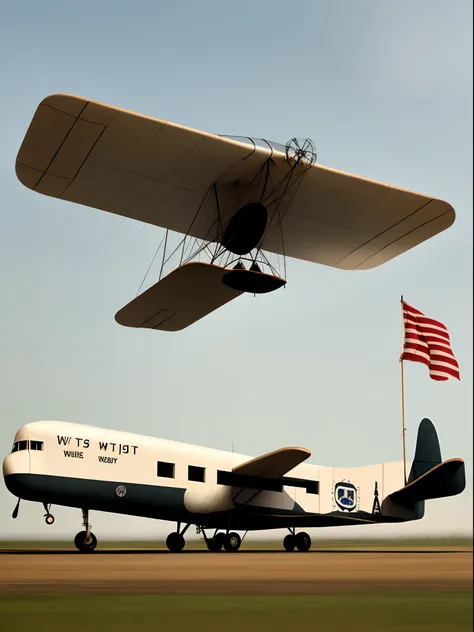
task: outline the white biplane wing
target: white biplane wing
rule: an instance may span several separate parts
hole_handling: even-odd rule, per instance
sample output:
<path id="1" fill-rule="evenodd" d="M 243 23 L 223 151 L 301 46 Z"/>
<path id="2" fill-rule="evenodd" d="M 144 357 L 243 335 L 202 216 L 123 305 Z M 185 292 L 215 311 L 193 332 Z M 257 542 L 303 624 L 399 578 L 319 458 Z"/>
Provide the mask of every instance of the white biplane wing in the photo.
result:
<path id="1" fill-rule="evenodd" d="M 75 96 L 57 94 L 45 98 L 38 107 L 19 151 L 16 164 L 16 174 L 24 185 L 40 193 L 113 213 L 209 241 L 216 237 L 216 208 L 206 197 L 211 185 L 218 185 L 224 224 L 242 203 L 252 201 L 252 184 L 256 171 L 271 159 L 284 181 L 288 163 L 285 153 L 277 151 L 269 143 L 267 148 L 195 130 Z M 449 227 L 455 216 L 452 206 L 443 201 L 314 164 L 308 170 L 294 194 L 287 195 L 281 208 L 280 227 L 269 216 L 269 227 L 260 246 L 263 250 L 342 269 L 368 269 L 379 265 L 408 250 Z M 274 200 L 284 197 L 282 192 L 274 191 Z M 194 221 L 199 207 L 199 220 Z"/>

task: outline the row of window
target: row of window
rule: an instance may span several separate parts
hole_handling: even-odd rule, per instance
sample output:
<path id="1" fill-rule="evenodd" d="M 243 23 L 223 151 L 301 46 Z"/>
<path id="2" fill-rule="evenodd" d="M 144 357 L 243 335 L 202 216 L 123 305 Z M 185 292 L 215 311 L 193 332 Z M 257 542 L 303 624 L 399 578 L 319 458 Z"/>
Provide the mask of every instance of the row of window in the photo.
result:
<path id="1" fill-rule="evenodd" d="M 38 441 L 30 440 L 32 441 L 25 440 L 21 440 L 23 441 L 18 441 L 13 444 L 12 452 L 15 452 L 29 449 L 32 450 L 39 450 L 39 451 L 43 450 L 43 441 Z"/>
<path id="2" fill-rule="evenodd" d="M 157 476 L 167 478 L 175 478 L 175 464 L 169 462 L 157 461 Z M 193 466 L 189 465 L 188 468 L 188 480 L 198 482 L 205 482 L 205 467 Z"/>
<path id="3" fill-rule="evenodd" d="M 217 484 L 222 485 L 239 487 L 239 486 L 265 490 L 282 492 L 284 486 L 304 488 L 308 494 L 319 494 L 319 482 L 312 480 L 286 477 L 282 477 L 278 479 L 273 479 L 251 476 L 245 476 L 230 472 L 217 470 Z M 175 464 L 170 462 L 157 461 L 157 477 L 175 479 Z M 205 482 L 205 467 L 188 465 L 188 480 L 196 482 Z"/>

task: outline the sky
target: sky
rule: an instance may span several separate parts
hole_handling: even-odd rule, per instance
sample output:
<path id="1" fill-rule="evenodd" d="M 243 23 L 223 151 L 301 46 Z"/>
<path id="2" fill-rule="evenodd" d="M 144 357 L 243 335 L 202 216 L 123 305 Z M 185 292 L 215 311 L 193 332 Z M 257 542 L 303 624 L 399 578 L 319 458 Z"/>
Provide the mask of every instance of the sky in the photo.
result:
<path id="1" fill-rule="evenodd" d="M 401 333 L 400 296 L 431 317 L 446 323 L 461 370 L 461 381 L 433 382 L 422 364 L 405 363 L 407 456 L 413 455 L 418 423 L 428 416 L 438 429 L 443 458 L 463 457 L 469 484 L 459 497 L 428 502 L 424 520 L 413 523 L 312 532 L 312 538 L 472 534 L 472 216 L 472 2 L 427 0 L 338 2 L 269 0 L 89 1 L 74 3 L 17 0 L 0 6 L 0 192 L 0 293 L 0 457 L 9 453 L 15 432 L 27 422 L 46 419 L 71 421 L 173 439 L 254 456 L 288 445 L 300 445 L 312 450 L 311 464 L 355 466 L 402 459 L 400 369 Z M 286 288 L 263 297 L 243 296 L 184 331 L 174 334 L 122 328 L 114 320 L 114 313 L 135 296 L 164 230 L 35 193 L 19 184 L 14 169 L 16 155 L 38 103 L 47 95 L 59 92 L 75 94 L 208 132 L 263 137 L 282 143 L 295 136 L 314 139 L 320 164 L 447 200 L 457 212 L 453 227 L 401 256 L 371 271 L 347 272 L 292 259 Z M 45 526 L 41 505 L 23 502 L 18 520 L 10 518 L 16 501 L 1 482 L 0 487 L 0 537 L 73 537 L 81 526 L 80 510 L 56 507 L 54 527 Z M 91 519 L 97 537 L 134 538 L 160 537 L 174 529 L 171 523 L 94 513 Z"/>

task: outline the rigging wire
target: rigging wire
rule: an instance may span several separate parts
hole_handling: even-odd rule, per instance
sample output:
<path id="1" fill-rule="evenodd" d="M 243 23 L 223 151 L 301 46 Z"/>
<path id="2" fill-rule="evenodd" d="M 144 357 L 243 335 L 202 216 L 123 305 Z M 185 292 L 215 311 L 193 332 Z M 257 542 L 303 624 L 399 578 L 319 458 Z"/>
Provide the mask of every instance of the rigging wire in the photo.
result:
<path id="1" fill-rule="evenodd" d="M 139 288 L 136 296 L 138 296 L 147 276 L 160 249 L 164 239 L 165 239 L 165 235 L 163 235 L 158 247 L 156 250 L 151 262 L 143 278 Z M 166 231 L 166 237 L 168 232 L 169 231 Z"/>

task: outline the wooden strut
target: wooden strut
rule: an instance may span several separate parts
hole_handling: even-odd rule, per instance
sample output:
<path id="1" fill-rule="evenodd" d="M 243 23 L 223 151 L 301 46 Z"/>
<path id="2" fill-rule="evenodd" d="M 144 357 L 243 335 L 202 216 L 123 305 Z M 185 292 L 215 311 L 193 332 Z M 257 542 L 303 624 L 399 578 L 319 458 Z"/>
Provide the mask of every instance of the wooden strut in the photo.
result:
<path id="1" fill-rule="evenodd" d="M 406 439 L 405 416 L 405 405 L 404 382 L 404 365 L 402 357 L 403 353 L 404 343 L 403 338 L 402 341 L 402 354 L 400 358 L 401 370 L 401 401 L 402 423 L 402 433 L 403 455 L 404 477 L 404 481 L 405 487 L 407 484 L 407 478 L 406 455 Z M 402 337 L 403 337 L 404 328 L 403 321 L 403 307 L 402 309 Z M 401 297 L 401 303 L 403 306 L 403 294 Z"/>

